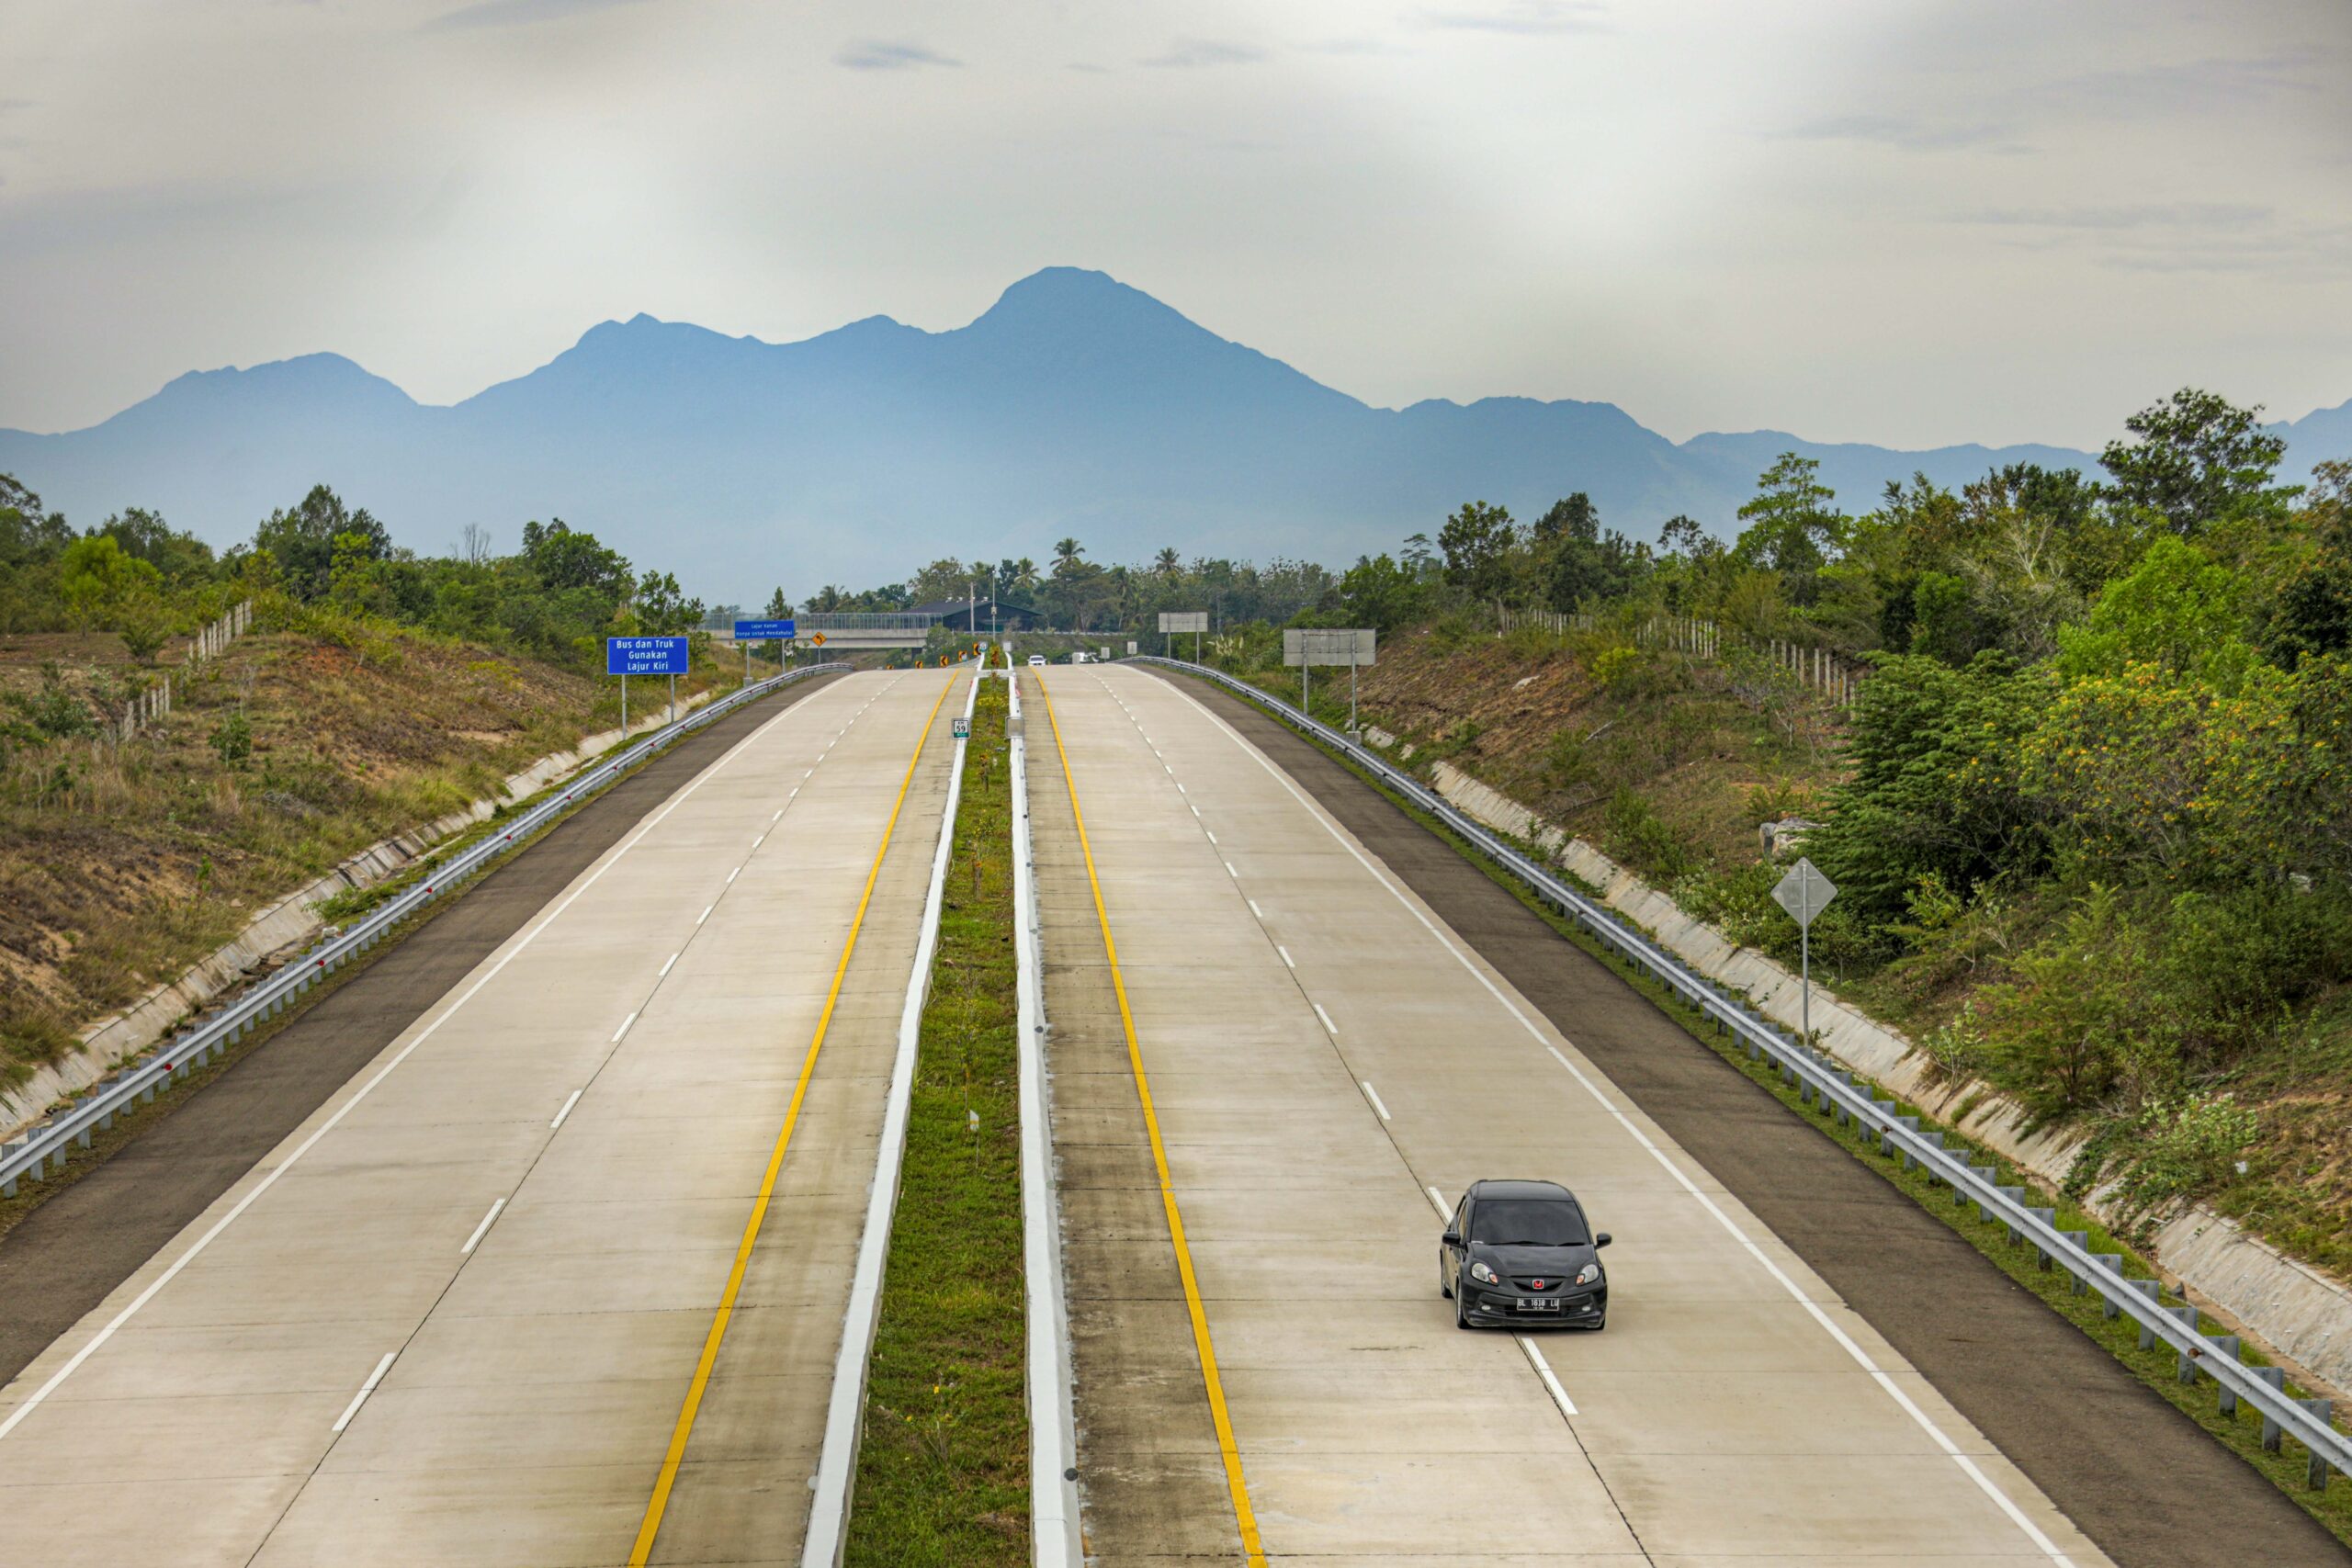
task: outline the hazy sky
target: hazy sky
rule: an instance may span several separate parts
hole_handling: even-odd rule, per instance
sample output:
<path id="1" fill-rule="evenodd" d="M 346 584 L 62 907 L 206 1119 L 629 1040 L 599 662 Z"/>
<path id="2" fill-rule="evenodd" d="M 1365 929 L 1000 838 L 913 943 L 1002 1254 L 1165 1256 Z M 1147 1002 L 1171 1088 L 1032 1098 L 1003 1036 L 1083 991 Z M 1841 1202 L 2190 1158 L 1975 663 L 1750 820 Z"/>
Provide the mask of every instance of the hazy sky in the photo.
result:
<path id="1" fill-rule="evenodd" d="M 1345 391 L 1380 404 L 1507 393 L 1611 400 L 1668 435 L 1760 426 L 1905 446 L 2040 439 L 2095 446 L 2133 408 L 2186 381 L 2294 417 L 2352 394 L 2352 3 L 1686 0 L 1259 0 L 1252 5 L 708 0 L 0 0 L 0 424 L 47 431 L 94 423 L 183 371 L 334 349 L 435 402 L 529 370 L 598 321 L 643 311 L 776 341 L 881 312 L 933 330 L 963 324 L 1016 276 L 1052 263 L 1099 267 Z"/>

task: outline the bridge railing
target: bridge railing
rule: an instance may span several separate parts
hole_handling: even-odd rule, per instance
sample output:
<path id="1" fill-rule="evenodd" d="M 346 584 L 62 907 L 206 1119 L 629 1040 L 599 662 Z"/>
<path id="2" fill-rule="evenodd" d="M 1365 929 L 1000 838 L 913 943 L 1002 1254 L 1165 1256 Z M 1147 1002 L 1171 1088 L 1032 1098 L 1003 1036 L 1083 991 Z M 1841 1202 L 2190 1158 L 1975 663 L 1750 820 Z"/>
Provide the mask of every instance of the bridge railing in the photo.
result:
<path id="1" fill-rule="evenodd" d="M 2120 1253 L 2093 1252 L 2086 1231 L 2057 1229 L 2054 1208 L 2032 1204 L 2024 1185 L 1999 1183 L 1996 1166 L 1974 1164 L 1969 1150 L 1947 1148 L 1945 1133 L 1921 1130 L 1917 1115 L 1897 1114 L 1899 1101 L 1879 1098 L 1877 1086 L 1783 1031 L 1509 841 L 1498 836 L 1388 760 L 1289 704 L 1218 670 L 1157 657 L 1138 656 L 1124 661 L 1159 666 L 1207 680 L 1250 701 L 1346 760 L 1447 827 L 1557 911 L 1669 989 L 1798 1089 L 1801 1098 L 1929 1178 L 2035 1250 L 2042 1266 L 2062 1268 L 2072 1277 L 2075 1294 L 2098 1294 L 2106 1318 L 2128 1317 L 2137 1325 L 2143 1350 L 2162 1343 L 2175 1353 L 2181 1383 L 2209 1377 L 2218 1385 L 2220 1410 L 2228 1415 L 2244 1400 L 2262 1416 L 2264 1448 L 2277 1451 L 2281 1435 L 2292 1437 L 2308 1450 L 2310 1485 L 2324 1487 L 2330 1470 L 2352 1474 L 2352 1440 L 2334 1428 L 2328 1399 L 2297 1399 L 2284 1392 L 2282 1370 L 2241 1363 L 2237 1336 L 2207 1336 L 2199 1329 L 2199 1308 L 2163 1304 L 2158 1280 L 2124 1279 Z"/>
<path id="2" fill-rule="evenodd" d="M 40 1181 L 59 1172 L 74 1148 L 90 1149 L 95 1135 L 111 1129 L 115 1117 L 146 1101 L 228 1049 L 270 1018 L 283 1012 L 310 988 L 379 942 L 404 920 L 475 875 L 578 802 L 611 784 L 674 740 L 786 685 L 849 667 L 829 663 L 789 671 L 740 690 L 659 729 L 563 787 L 560 793 L 503 825 L 359 920 L 314 945 L 194 1029 L 168 1039 L 21 1136 L 0 1145 L 0 1199 L 16 1197 L 22 1180 Z"/>

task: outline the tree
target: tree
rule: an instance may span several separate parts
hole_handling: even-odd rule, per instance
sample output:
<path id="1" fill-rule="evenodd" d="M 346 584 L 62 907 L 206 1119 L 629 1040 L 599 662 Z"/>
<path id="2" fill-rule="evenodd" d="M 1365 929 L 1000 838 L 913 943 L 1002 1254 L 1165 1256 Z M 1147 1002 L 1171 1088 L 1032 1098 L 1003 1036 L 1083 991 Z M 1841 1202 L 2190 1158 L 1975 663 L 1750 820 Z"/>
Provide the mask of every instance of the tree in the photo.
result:
<path id="1" fill-rule="evenodd" d="M 1722 546 L 1697 522 L 1685 514 L 1678 514 L 1663 525 L 1657 547 L 1662 555 L 1696 560 L 1707 559 L 1722 553 Z"/>
<path id="2" fill-rule="evenodd" d="M 949 600 L 964 600 L 975 591 L 975 585 L 989 574 L 985 567 L 976 562 L 968 566 L 955 558 L 943 558 L 923 567 L 908 581 L 909 596 L 915 604 L 928 604 Z"/>
<path id="3" fill-rule="evenodd" d="M 1518 542 L 1519 531 L 1506 508 L 1473 500 L 1449 516 L 1438 537 L 1449 581 L 1480 598 L 1498 596 L 1508 580 L 1509 554 Z"/>
<path id="4" fill-rule="evenodd" d="M 2109 442 L 2100 459 L 2112 479 L 2111 494 L 2124 504 L 2156 513 L 2171 531 L 2186 539 L 2251 503 L 2292 494 L 2269 487 L 2287 446 L 2283 438 L 2259 429 L 2260 404 L 2245 410 L 2211 392 L 2187 388 L 2128 418 L 2125 427 L 2140 440 Z"/>
<path id="5" fill-rule="evenodd" d="M 468 522 L 461 530 L 455 556 L 468 565 L 480 566 L 488 562 L 492 557 L 492 537 L 489 530 L 478 522 Z"/>
<path id="6" fill-rule="evenodd" d="M 74 536 L 63 516 L 47 513 L 40 496 L 9 475 L 0 473 L 0 567 L 18 567 L 35 560 L 51 558 L 62 551 Z"/>
<path id="7" fill-rule="evenodd" d="M 2132 573 L 2109 583 L 2085 623 L 2060 627 L 2057 669 L 2069 679 L 2122 676 L 2131 665 L 2154 666 L 2174 678 L 2188 677 L 2216 690 L 2233 693 L 2260 658 L 2248 639 L 2247 583 L 2243 576 L 2177 538 L 2163 537 L 2151 547 Z"/>
<path id="8" fill-rule="evenodd" d="M 1362 558 L 1342 576 L 1326 600 L 1329 610 L 1314 618 L 1326 625 L 1374 627 L 1386 633 L 1417 618 L 1425 609 L 1425 586 L 1417 574 L 1400 566 L 1385 553 L 1374 558 Z"/>
<path id="9" fill-rule="evenodd" d="M 1080 558 L 1084 555 L 1084 547 L 1073 537 L 1066 537 L 1056 542 L 1054 548 L 1055 561 L 1052 574 L 1057 578 L 1063 578 L 1074 574 L 1081 564 Z"/>
<path id="10" fill-rule="evenodd" d="M 1154 560 L 1153 570 L 1156 575 L 1164 579 L 1173 578 L 1180 570 L 1181 558 L 1177 550 L 1172 547 L 1165 547 L 1159 551 Z"/>
<path id="11" fill-rule="evenodd" d="M 108 518 L 96 532 L 115 538 L 127 555 L 154 566 L 164 581 L 175 584 L 209 575 L 215 562 L 212 548 L 193 535 L 172 529 L 161 514 L 141 508 L 132 508 Z"/>
<path id="12" fill-rule="evenodd" d="M 638 621 L 646 634 L 659 636 L 678 635 L 698 625 L 705 612 L 702 600 L 685 598 L 673 573 L 649 573 L 639 583 L 634 607 Z"/>
<path id="13" fill-rule="evenodd" d="M 65 547 L 59 564 L 59 592 L 71 615 L 85 626 L 109 625 L 118 612 L 138 593 L 151 593 L 161 586 L 162 574 L 150 563 L 128 555 L 114 536 L 101 533 L 77 538 Z"/>
<path id="14" fill-rule="evenodd" d="M 783 619 L 791 618 L 794 613 L 792 604 L 779 585 L 774 591 L 765 607 L 764 615 L 771 619 Z"/>
<path id="15" fill-rule="evenodd" d="M 1532 537 L 1539 542 L 1563 537 L 1591 542 L 1599 537 L 1599 513 L 1587 493 L 1579 491 L 1554 503 L 1533 525 Z"/>
<path id="16" fill-rule="evenodd" d="M 1419 580 L 1428 581 L 1436 576 L 1441 569 L 1438 556 L 1426 533 L 1417 532 L 1407 537 L 1399 553 L 1399 559 L 1403 567 Z"/>
<path id="17" fill-rule="evenodd" d="M 571 528 L 559 517 L 545 526 L 534 520 L 526 524 L 523 530 L 524 556 L 542 584 L 556 591 L 586 590 L 616 602 L 628 597 L 633 581 L 631 562 L 588 533 Z"/>
<path id="18" fill-rule="evenodd" d="M 392 551 L 389 530 L 364 509 L 351 512 L 330 488 L 322 484 L 315 486 L 295 508 L 273 512 L 255 530 L 254 547 L 272 553 L 288 590 L 300 599 L 314 600 L 324 596 L 331 587 L 337 537 L 348 535 L 361 541 L 357 550 L 368 559 L 387 558 Z"/>
<path id="19" fill-rule="evenodd" d="M 1810 597 L 1811 581 L 1845 544 L 1849 520 L 1834 508 L 1835 491 L 1818 482 L 1818 461 L 1785 452 L 1758 479 L 1758 494 L 1737 511 L 1747 525 L 1731 551 L 1741 563 L 1780 572 L 1787 581 L 1792 595 L 1802 602 Z"/>

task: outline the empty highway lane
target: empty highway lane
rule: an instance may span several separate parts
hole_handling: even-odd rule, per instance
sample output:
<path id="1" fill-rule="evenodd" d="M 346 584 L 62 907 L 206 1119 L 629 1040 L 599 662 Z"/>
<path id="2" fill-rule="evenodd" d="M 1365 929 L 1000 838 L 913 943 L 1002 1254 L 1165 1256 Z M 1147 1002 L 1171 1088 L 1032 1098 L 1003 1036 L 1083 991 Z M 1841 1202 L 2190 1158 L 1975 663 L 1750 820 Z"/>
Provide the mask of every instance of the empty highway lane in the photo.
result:
<path id="1" fill-rule="evenodd" d="M 860 674 L 832 682 L 753 730 L 652 810 L 164 1248 L 0 1391 L 0 1560 L 47 1564 L 601 1564 L 797 1561 L 902 999 L 947 783 L 950 692 L 969 675 L 934 671 Z"/>
<path id="2" fill-rule="evenodd" d="M 1046 672 L 1056 733 L 1030 708 L 1046 986 L 1084 1496 L 1091 1543 L 1105 1564 L 1250 1558 L 1370 1562 L 2099 1564 L 2108 1560 L 1869 1325 L 1338 823 L 1189 692 L 1136 669 Z M 1486 1177 L 1548 1177 L 1575 1188 L 1611 1246 L 1610 1326 L 1600 1334 L 1462 1332 L 1438 1292 L 1436 1235 L 1466 1183 Z"/>

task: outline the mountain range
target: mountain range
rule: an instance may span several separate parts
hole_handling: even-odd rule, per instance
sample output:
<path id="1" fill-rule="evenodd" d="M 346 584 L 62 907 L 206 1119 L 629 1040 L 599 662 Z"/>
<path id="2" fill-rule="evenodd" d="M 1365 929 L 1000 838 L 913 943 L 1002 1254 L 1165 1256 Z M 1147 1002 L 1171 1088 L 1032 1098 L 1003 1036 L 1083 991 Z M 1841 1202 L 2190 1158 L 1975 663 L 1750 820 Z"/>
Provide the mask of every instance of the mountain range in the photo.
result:
<path id="1" fill-rule="evenodd" d="M 1955 446 L 1923 452 L 1813 442 L 1774 430 L 1667 440 L 1611 403 L 1505 397 L 1374 408 L 1207 329 L 1102 273 L 1055 266 L 1019 281 L 967 327 L 933 333 L 877 315 L 798 343 L 774 344 L 642 316 L 596 326 L 548 365 L 450 406 L 426 405 L 335 354 L 186 375 L 99 425 L 53 435 L 0 429 L 0 465 L 84 525 L 139 504 L 224 546 L 322 480 L 388 524 L 396 541 L 435 554 L 476 522 L 511 550 L 525 519 L 560 516 L 714 600 L 753 602 L 779 582 L 796 597 L 828 581 L 860 586 L 900 577 L 932 558 L 1047 557 L 1054 539 L 1075 535 L 1094 560 L 1139 562 L 1166 544 L 1188 556 L 1305 557 L 1338 566 L 1439 525 L 1464 499 L 1488 499 L 1529 519 L 1564 493 L 1589 492 L 1606 524 L 1645 539 L 1678 512 L 1727 535 L 1758 475 L 1785 450 L 1814 457 L 1849 510 L 1866 510 L 1886 481 L 1917 473 L 1953 486 L 2012 461 L 2093 469 L 2094 455 L 2052 446 Z M 2299 477 L 2318 458 L 2352 456 L 2352 401 L 2279 428 Z"/>

